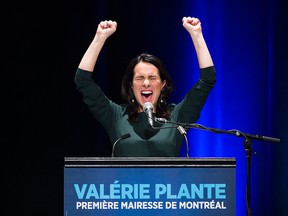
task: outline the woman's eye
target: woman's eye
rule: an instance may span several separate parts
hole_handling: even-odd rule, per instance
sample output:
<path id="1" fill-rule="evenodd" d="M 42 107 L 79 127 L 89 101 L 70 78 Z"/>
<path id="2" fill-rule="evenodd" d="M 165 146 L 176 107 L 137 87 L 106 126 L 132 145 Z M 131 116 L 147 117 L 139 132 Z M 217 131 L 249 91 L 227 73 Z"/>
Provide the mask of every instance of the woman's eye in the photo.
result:
<path id="1" fill-rule="evenodd" d="M 158 77 L 154 76 L 155 77 L 150 77 L 150 80 L 154 80 L 153 81 L 158 79 Z"/>

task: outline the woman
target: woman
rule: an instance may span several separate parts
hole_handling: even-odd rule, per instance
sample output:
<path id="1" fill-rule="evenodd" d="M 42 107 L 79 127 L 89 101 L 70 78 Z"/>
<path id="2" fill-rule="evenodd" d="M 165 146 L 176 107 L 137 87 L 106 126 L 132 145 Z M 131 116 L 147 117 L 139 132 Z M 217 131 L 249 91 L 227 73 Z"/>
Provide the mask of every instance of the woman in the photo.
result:
<path id="1" fill-rule="evenodd" d="M 201 111 L 206 101 L 208 96 L 216 81 L 216 75 L 212 59 L 203 36 L 202 31 L 201 24 L 198 18 L 190 17 L 183 17 L 182 22 L 184 27 L 191 36 L 196 52 L 200 69 L 200 78 L 179 104 L 167 104 L 168 99 L 170 94 L 173 89 L 173 84 L 165 67 L 157 57 L 147 53 L 143 53 L 133 59 L 129 65 L 123 79 L 122 84 L 121 93 L 126 105 L 119 105 L 108 99 L 98 85 L 93 81 L 92 76 L 97 59 L 106 39 L 116 31 L 117 25 L 116 21 L 103 21 L 99 23 L 95 36 L 83 57 L 76 72 L 75 79 L 78 90 L 82 93 L 84 102 L 88 105 L 89 109 L 97 121 L 101 123 L 106 130 L 113 146 L 112 151 L 112 155 L 121 157 L 125 156 L 133 157 L 137 156 L 142 157 L 175 157 L 179 156 L 184 137 L 175 127 L 166 127 L 156 122 L 152 127 L 148 122 L 146 113 L 143 110 L 143 105 L 148 103 L 152 105 L 154 115 L 158 118 L 164 118 L 174 122 L 193 123 L 199 119 Z M 116 142 L 116 140 L 125 134 L 129 134 L 128 138 Z"/>

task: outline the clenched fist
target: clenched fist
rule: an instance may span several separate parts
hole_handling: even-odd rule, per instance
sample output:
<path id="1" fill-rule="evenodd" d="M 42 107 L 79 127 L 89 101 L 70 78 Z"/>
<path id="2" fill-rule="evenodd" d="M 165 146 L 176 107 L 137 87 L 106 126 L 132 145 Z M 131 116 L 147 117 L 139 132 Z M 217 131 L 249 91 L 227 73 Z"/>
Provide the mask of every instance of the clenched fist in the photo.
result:
<path id="1" fill-rule="evenodd" d="M 104 20 L 106 21 L 101 21 L 98 26 L 97 30 L 97 34 L 100 36 L 102 36 L 108 38 L 110 36 L 116 31 L 117 27 L 117 22 L 110 20 Z"/>
<path id="2" fill-rule="evenodd" d="M 184 17 L 182 18 L 183 26 L 191 35 L 194 35 L 198 33 L 198 34 L 202 33 L 201 23 L 199 19 L 198 18 L 190 17 Z"/>

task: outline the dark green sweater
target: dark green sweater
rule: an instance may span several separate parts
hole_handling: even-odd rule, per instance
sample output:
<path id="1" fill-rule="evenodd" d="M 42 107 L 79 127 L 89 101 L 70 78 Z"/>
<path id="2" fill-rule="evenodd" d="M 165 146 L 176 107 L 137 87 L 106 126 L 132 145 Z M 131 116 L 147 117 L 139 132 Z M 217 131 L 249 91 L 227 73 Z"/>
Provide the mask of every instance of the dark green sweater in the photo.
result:
<path id="1" fill-rule="evenodd" d="M 139 113 L 139 121 L 136 123 L 132 123 L 127 120 L 128 116 L 125 112 L 126 106 L 117 104 L 107 98 L 101 89 L 94 81 L 92 78 L 92 73 L 78 68 L 75 77 L 75 81 L 77 88 L 83 96 L 83 100 L 87 105 L 92 114 L 99 123 L 104 127 L 108 134 L 112 144 L 122 135 L 129 133 L 132 137 L 119 141 L 115 146 L 114 155 L 121 157 L 175 157 L 179 156 L 184 137 L 175 127 L 171 128 L 164 128 L 168 125 L 157 125 L 164 129 L 152 129 L 148 122 L 145 112 Z M 200 78 L 179 104 L 171 104 L 172 116 L 169 121 L 185 123 L 194 123 L 199 119 L 201 111 L 211 90 L 216 82 L 216 75 L 214 67 L 209 67 L 200 70 Z"/>

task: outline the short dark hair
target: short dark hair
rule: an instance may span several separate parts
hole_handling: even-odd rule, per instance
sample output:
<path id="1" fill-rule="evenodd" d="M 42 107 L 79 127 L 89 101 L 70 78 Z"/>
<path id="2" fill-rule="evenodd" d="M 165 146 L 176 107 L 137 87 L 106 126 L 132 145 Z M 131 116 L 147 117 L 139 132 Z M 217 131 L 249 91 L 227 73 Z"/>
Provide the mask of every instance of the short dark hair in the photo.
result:
<path id="1" fill-rule="evenodd" d="M 153 55 L 148 53 L 141 53 L 132 59 L 127 68 L 122 81 L 121 90 L 121 95 L 124 101 L 127 105 L 128 120 L 134 122 L 138 121 L 138 115 L 139 105 L 136 100 L 131 86 L 133 80 L 134 74 L 134 69 L 136 65 L 140 62 L 146 62 L 152 64 L 159 70 L 159 74 L 162 81 L 166 80 L 166 84 L 162 90 L 159 98 L 157 102 L 156 111 L 156 117 L 166 118 L 170 118 L 170 112 L 168 109 L 168 103 L 169 97 L 173 89 L 173 82 L 165 66 L 160 59 Z"/>

